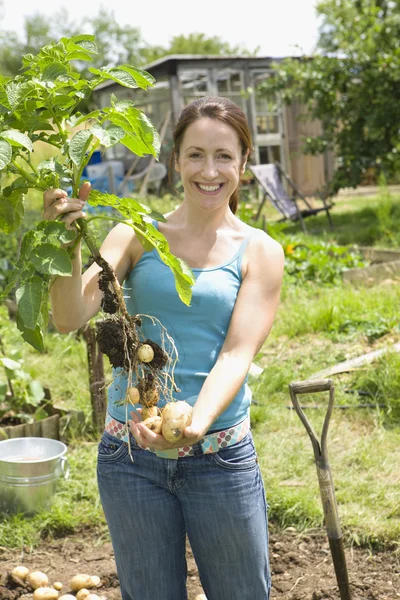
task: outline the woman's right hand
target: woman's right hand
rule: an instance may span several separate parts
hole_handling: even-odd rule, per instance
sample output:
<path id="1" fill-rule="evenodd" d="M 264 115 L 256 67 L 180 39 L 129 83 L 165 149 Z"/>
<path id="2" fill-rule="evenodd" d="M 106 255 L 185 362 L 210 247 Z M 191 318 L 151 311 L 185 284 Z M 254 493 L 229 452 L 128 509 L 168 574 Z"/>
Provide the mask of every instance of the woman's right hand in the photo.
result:
<path id="1" fill-rule="evenodd" d="M 77 219 L 86 217 L 82 210 L 91 190 L 91 186 L 89 182 L 85 182 L 80 189 L 79 198 L 69 198 L 66 192 L 60 189 L 55 189 L 47 190 L 44 194 L 44 205 L 43 218 L 47 220 L 55 220 L 60 217 L 65 224 L 67 229 L 71 229 L 72 225 Z"/>

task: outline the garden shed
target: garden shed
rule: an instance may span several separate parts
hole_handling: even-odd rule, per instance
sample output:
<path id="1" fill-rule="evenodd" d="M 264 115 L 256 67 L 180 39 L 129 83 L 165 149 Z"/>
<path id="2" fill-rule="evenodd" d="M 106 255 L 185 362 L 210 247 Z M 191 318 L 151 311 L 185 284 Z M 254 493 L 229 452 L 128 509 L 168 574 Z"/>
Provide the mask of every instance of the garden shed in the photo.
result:
<path id="1" fill-rule="evenodd" d="M 146 91 L 128 89 L 115 82 L 106 82 L 95 90 L 95 101 L 99 107 L 107 107 L 111 92 L 121 99 L 131 99 L 152 121 L 159 131 L 164 127 L 165 132 L 159 161 L 168 165 L 172 147 L 172 127 L 182 108 L 196 98 L 206 95 L 218 95 L 230 98 L 245 111 L 252 133 L 254 147 L 253 164 L 263 164 L 278 161 L 305 195 L 311 196 L 322 187 L 330 177 L 333 167 L 333 158 L 328 153 L 316 157 L 304 155 L 301 151 L 301 137 L 317 133 L 319 124 L 302 122 L 298 120 L 303 108 L 297 104 L 285 107 L 277 97 L 268 99 L 257 94 L 257 86 L 267 77 L 273 73 L 273 64 L 283 59 L 265 57 L 178 55 L 168 55 L 143 67 L 157 80 L 154 86 Z M 121 144 L 107 150 L 107 159 L 123 160 L 126 171 L 134 158 Z M 171 115 L 169 121 L 165 121 L 167 115 Z"/>

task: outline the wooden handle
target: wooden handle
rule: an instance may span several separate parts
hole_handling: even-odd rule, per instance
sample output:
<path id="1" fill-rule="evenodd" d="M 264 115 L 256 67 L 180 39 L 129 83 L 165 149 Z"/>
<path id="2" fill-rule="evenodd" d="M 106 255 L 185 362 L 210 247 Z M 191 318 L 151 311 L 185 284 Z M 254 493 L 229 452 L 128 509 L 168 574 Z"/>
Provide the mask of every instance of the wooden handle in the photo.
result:
<path id="1" fill-rule="evenodd" d="M 325 379 L 323 380 L 308 380 L 304 381 L 296 382 L 289 384 L 290 389 L 292 390 L 294 394 L 299 394 L 316 393 L 326 391 L 330 391 L 333 386 L 333 381 L 330 379 Z"/>

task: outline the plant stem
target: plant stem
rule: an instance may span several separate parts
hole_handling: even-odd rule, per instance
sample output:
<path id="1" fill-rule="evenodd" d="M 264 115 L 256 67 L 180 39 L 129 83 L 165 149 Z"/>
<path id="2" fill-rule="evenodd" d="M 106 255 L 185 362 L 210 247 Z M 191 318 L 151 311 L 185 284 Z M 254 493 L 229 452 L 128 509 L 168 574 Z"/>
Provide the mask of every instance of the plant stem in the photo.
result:
<path id="1" fill-rule="evenodd" d="M 18 164 L 15 159 L 11 163 L 23 177 L 33 184 L 35 189 L 40 189 L 45 192 L 45 187 L 41 186 L 38 182 L 37 177 L 32 174 L 31 174 L 26 171 L 19 165 Z"/>
<path id="2" fill-rule="evenodd" d="M 83 170 L 89 162 L 91 157 L 93 153 L 101 143 L 98 140 L 93 146 L 87 156 L 82 162 L 79 166 L 78 172 L 77 172 L 74 184 L 73 185 L 73 196 L 78 197 L 80 182 Z M 89 147 L 94 137 L 92 134 L 88 139 L 85 145 L 85 152 Z"/>
<path id="3" fill-rule="evenodd" d="M 128 312 L 120 284 L 115 274 L 113 267 L 102 257 L 96 244 L 92 238 L 87 228 L 87 224 L 84 219 L 78 219 L 76 222 L 76 226 L 80 234 L 84 240 L 94 261 L 106 272 L 112 275 L 112 279 L 111 284 L 115 293 L 117 296 L 119 308 L 125 319 L 129 322 L 131 321 L 131 317 Z"/>

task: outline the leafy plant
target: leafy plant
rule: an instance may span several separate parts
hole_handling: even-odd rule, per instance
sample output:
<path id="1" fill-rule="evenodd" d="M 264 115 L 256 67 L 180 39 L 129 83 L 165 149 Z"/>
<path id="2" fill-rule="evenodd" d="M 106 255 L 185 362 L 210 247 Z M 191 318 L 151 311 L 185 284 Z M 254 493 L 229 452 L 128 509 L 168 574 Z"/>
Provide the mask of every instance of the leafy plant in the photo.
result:
<path id="1" fill-rule="evenodd" d="M 347 269 L 365 266 L 366 262 L 356 250 L 347 246 L 342 246 L 329 242 L 304 242 L 292 240 L 291 242 L 283 242 L 283 246 L 286 259 L 286 272 L 289 277 L 299 282 L 314 281 L 320 284 L 325 284 L 329 285 L 337 283 L 341 281 L 342 273 Z"/>
<path id="2" fill-rule="evenodd" d="M 0 229 L 7 234 L 15 233 L 23 224 L 26 193 L 31 189 L 44 191 L 50 188 L 72 188 L 72 195 L 77 198 L 82 180 L 82 173 L 96 148 L 108 148 L 120 142 L 140 157 L 148 153 L 157 157 L 160 145 L 159 136 L 149 119 L 128 100 L 119 100 L 112 94 L 109 106 L 84 114 L 79 111 L 80 104 L 88 99 L 95 88 L 106 81 L 114 81 L 125 87 L 146 89 L 154 84 L 154 79 L 149 73 L 128 65 L 114 67 L 90 68 L 91 79 L 87 80 L 72 67 L 76 61 L 90 61 L 96 53 L 95 38 L 90 35 L 77 35 L 43 47 L 37 55 L 28 54 L 22 58 L 22 73 L 13 78 L 0 76 L 0 172 L 7 183 L 0 189 Z M 43 332 L 47 324 L 49 287 L 56 276 L 68 276 L 72 274 L 71 254 L 78 241 L 83 237 L 94 261 L 101 266 L 105 282 L 102 289 L 104 296 L 112 294 L 115 312 L 120 315 L 120 324 L 124 332 L 135 327 L 132 318 L 128 315 L 120 287 L 112 268 L 101 256 L 89 226 L 90 221 L 105 216 L 93 215 L 86 219 L 78 219 L 73 230 L 67 230 L 62 221 L 41 221 L 24 235 L 14 272 L 0 298 L 5 298 L 17 285 L 16 296 L 18 307 L 17 324 L 25 340 L 38 350 L 43 350 Z M 190 303 L 193 274 L 184 262 L 171 254 L 166 240 L 151 223 L 150 219 L 163 221 L 165 217 L 132 198 L 122 198 L 92 190 L 88 203 L 93 206 L 109 206 L 117 210 L 121 216 L 105 218 L 126 224 L 134 229 L 146 250 L 156 248 L 163 262 L 172 270 L 180 298 L 186 305 Z M 34 144 L 40 140 L 54 148 L 54 156 L 35 166 L 31 160 Z M 137 342 L 135 330 L 131 338 Z"/>

